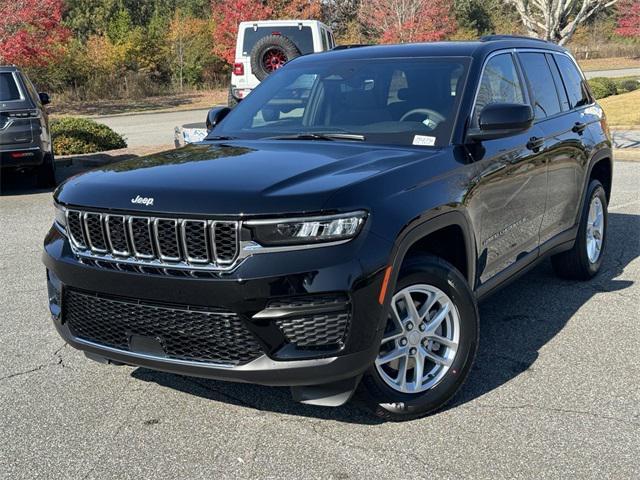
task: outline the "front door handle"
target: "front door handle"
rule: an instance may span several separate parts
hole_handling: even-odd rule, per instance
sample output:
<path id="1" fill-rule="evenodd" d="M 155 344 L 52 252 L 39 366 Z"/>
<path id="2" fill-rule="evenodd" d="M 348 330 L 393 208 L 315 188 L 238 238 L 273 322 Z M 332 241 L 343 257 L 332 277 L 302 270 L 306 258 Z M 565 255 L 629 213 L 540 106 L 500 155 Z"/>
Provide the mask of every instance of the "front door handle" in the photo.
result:
<path id="1" fill-rule="evenodd" d="M 535 137 L 531 137 L 526 145 L 527 149 L 537 152 L 544 144 L 544 138 L 537 137 L 533 136 Z"/>
<path id="2" fill-rule="evenodd" d="M 582 134 L 585 129 L 586 129 L 587 125 L 586 123 L 580 122 L 576 122 L 572 128 L 572 131 L 575 133 Z"/>

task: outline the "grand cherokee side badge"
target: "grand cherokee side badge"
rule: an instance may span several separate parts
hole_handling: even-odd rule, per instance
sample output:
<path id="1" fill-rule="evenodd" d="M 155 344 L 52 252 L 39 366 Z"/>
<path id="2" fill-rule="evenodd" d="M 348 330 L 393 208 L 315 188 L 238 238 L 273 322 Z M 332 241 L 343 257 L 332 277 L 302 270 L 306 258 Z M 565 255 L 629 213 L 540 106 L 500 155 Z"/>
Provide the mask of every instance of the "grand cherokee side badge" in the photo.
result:
<path id="1" fill-rule="evenodd" d="M 131 199 L 131 203 L 136 204 L 143 204 L 146 206 L 152 206 L 154 201 L 154 197 L 142 197 L 139 195 L 135 196 L 137 197 Z"/>

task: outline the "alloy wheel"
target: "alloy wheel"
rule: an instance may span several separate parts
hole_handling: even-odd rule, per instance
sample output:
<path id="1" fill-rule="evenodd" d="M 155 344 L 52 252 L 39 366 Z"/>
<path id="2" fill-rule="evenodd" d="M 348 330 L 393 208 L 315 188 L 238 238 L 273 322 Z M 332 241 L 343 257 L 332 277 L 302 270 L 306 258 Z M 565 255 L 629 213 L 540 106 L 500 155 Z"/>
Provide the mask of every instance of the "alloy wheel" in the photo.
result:
<path id="1" fill-rule="evenodd" d="M 596 196 L 594 196 L 591 201 L 587 218 L 586 237 L 586 242 L 587 254 L 589 261 L 593 264 L 597 262 L 601 253 L 604 236 L 604 209 L 601 200 Z"/>
<path id="2" fill-rule="evenodd" d="M 460 320 L 458 310 L 450 298 L 441 290 L 431 285 L 419 284 L 404 288 L 393 296 L 391 304 L 390 314 L 382 341 L 380 351 L 375 361 L 376 370 L 385 383 L 394 390 L 405 393 L 419 393 L 430 389 L 440 382 L 450 368 L 457 353 L 460 333 Z"/>

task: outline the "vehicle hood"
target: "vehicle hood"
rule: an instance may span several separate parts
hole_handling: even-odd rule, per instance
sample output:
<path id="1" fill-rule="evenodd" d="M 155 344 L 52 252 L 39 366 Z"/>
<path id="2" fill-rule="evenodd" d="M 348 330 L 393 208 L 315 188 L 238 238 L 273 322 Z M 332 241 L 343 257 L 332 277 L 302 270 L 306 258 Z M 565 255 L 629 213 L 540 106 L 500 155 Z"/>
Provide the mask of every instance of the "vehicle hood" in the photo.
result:
<path id="1" fill-rule="evenodd" d="M 433 155 L 435 151 L 409 148 L 382 147 L 364 143 L 317 141 L 272 141 L 239 141 L 196 144 L 158 154 L 130 159 L 99 168 L 69 179 L 56 191 L 56 200 L 64 204 L 97 208 L 180 214 L 226 215 L 249 214 L 267 214 L 295 212 L 319 212 L 334 192 L 394 168 L 398 168 Z M 153 204 L 131 202 L 138 197 L 153 200 Z"/>

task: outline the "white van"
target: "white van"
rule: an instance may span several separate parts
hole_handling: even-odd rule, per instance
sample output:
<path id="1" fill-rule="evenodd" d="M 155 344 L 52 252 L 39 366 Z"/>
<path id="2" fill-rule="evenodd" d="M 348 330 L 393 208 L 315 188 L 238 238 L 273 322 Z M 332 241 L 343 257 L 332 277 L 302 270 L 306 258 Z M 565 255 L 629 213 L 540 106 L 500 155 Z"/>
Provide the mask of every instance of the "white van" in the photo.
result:
<path id="1" fill-rule="evenodd" d="M 332 49 L 335 45 L 333 33 L 327 25 L 315 20 L 271 20 L 269 21 L 249 21 L 240 23 L 237 39 L 235 59 L 232 72 L 228 101 L 230 107 L 234 106 L 245 97 L 269 74 L 282 66 L 288 61 L 298 56 Z"/>

